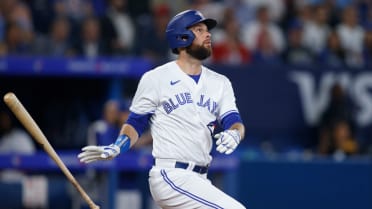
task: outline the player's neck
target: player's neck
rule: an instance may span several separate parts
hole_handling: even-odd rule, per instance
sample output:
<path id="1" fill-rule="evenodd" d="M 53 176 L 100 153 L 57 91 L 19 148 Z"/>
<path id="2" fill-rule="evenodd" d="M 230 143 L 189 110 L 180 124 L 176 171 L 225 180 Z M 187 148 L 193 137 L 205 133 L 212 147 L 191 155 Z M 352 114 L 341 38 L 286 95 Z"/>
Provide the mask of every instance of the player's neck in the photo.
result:
<path id="1" fill-rule="evenodd" d="M 189 56 L 179 56 L 179 57 L 176 61 L 176 62 L 182 71 L 189 75 L 199 75 L 201 72 L 201 61 Z"/>

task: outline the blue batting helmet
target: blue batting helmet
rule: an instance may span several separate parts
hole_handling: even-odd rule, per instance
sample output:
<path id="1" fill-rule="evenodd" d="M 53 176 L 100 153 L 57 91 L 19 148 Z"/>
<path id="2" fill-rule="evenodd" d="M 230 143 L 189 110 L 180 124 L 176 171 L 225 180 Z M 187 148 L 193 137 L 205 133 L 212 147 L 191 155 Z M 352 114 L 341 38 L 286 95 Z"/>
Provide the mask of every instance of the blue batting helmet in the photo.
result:
<path id="1" fill-rule="evenodd" d="M 190 46 L 195 38 L 195 36 L 192 31 L 189 30 L 190 27 L 201 22 L 205 23 L 208 29 L 209 30 L 213 28 L 217 25 L 217 21 L 213 19 L 205 18 L 199 11 L 195 10 L 187 10 L 178 14 L 171 19 L 167 26 L 166 30 L 166 34 L 167 40 L 173 53 L 178 54 L 177 48 Z"/>

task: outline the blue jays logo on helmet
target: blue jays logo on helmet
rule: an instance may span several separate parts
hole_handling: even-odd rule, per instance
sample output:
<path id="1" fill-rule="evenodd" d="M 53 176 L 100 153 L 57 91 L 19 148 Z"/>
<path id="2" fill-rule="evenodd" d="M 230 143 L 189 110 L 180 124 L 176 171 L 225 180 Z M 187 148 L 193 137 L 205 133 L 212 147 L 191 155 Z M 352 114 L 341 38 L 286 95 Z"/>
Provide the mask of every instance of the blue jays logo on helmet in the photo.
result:
<path id="1" fill-rule="evenodd" d="M 180 13 L 173 17 L 168 24 L 166 30 L 166 34 L 167 40 L 174 54 L 178 54 L 177 48 L 190 46 L 195 38 L 195 36 L 192 31 L 189 30 L 190 27 L 201 22 L 205 23 L 208 29 L 209 30 L 213 28 L 217 25 L 217 21 L 213 19 L 205 18 L 200 11 L 194 10 L 187 10 Z"/>

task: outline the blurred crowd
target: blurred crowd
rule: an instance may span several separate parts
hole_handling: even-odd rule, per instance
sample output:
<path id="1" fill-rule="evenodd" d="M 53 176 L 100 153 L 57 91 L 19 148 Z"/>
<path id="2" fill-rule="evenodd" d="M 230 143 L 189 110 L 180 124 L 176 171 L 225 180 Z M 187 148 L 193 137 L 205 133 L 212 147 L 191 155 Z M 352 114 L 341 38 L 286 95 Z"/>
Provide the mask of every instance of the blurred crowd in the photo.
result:
<path id="1" fill-rule="evenodd" d="M 363 68 L 372 66 L 372 0 L 366 0 L 176 0 L 6 0 L 0 0 L 0 56 L 80 56 L 93 58 L 99 56 L 142 56 L 157 62 L 163 62 L 174 58 L 169 49 L 165 35 L 166 26 L 172 16 L 185 9 L 198 9 L 206 16 L 216 19 L 219 23 L 218 27 L 212 31 L 214 53 L 207 62 L 214 64 L 240 65 L 254 63 L 276 64 L 283 63 L 298 65 L 319 64 L 335 67 Z M 318 143 L 315 149 L 319 154 L 330 154 L 342 150 L 349 155 L 361 152 L 356 140 L 355 127 L 347 102 L 335 87 L 335 98 L 322 116 L 317 132 Z M 79 130 L 88 129 L 88 133 L 83 132 L 72 136 L 55 131 L 64 128 L 57 125 L 50 134 L 59 142 L 73 145 L 102 144 L 115 138 L 120 127 L 128 113 L 121 103 L 111 101 L 102 107 L 103 114 L 100 120 L 94 122 L 88 127 L 89 119 L 61 118 L 81 124 Z M 52 104 L 54 113 L 57 108 L 66 109 L 65 104 Z M 144 145 L 150 144 L 151 136 L 145 134 Z M 68 123 L 69 127 L 78 126 L 74 123 Z M 79 111 L 83 112 L 79 105 Z M 81 141 L 72 140 L 77 138 Z"/>
<path id="2" fill-rule="evenodd" d="M 143 56 L 158 62 L 162 62 L 172 58 L 165 36 L 165 28 L 170 18 L 175 14 L 185 9 L 197 9 L 207 16 L 218 20 L 220 26 L 213 31 L 214 53 L 208 62 L 219 64 L 231 64 L 236 65 L 252 63 L 281 63 L 300 64 L 319 63 L 337 67 L 346 66 L 354 68 L 367 67 L 372 65 L 372 1 L 368 0 L 187 0 L 181 1 L 161 0 L 7 0 L 1 0 L 0 5 L 0 55 L 65 56 L 83 56 L 87 57 L 104 56 Z"/>

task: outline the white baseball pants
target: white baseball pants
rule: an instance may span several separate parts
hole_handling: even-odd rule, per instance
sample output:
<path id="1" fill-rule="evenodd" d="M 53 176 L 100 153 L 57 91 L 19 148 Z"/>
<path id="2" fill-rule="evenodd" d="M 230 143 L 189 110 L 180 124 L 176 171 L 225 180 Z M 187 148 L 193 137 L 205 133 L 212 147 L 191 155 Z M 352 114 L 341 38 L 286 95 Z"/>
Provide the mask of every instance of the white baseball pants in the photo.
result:
<path id="1" fill-rule="evenodd" d="M 159 162 L 157 161 L 155 166 L 152 167 L 149 174 L 149 183 L 152 196 L 157 204 L 163 209 L 231 209 L 246 209 L 243 205 L 213 185 L 207 177 L 207 174 L 201 174 L 191 171 L 193 167 L 187 169 L 179 168 L 174 168 L 174 161 L 163 161 Z"/>

